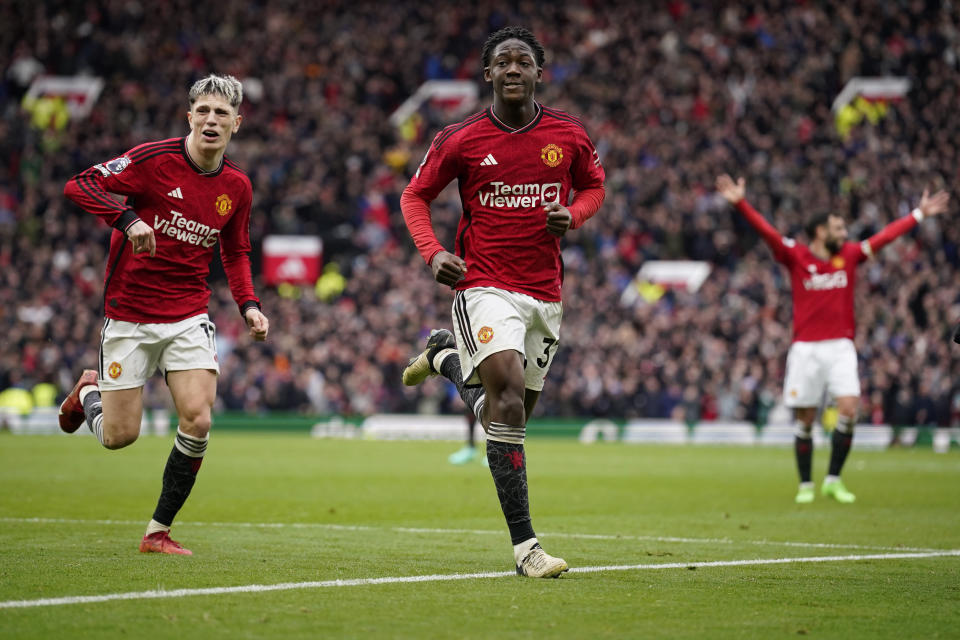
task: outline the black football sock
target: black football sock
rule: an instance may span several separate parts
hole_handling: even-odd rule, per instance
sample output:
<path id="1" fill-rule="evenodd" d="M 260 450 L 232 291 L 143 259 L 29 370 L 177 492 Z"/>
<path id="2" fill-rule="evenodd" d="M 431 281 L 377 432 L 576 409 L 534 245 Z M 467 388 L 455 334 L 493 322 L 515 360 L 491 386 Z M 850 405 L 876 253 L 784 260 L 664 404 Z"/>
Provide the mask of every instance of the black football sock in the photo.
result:
<path id="1" fill-rule="evenodd" d="M 811 483 L 811 474 L 813 450 L 812 425 L 807 425 L 798 419 L 794 423 L 795 431 L 794 450 L 797 467 L 801 483 Z"/>
<path id="2" fill-rule="evenodd" d="M 471 411 L 466 417 L 467 425 L 467 436 L 466 443 L 468 447 L 475 448 L 474 426 L 476 421 L 475 417 Z"/>
<path id="3" fill-rule="evenodd" d="M 496 487 L 499 500 L 510 532 L 512 544 L 516 545 L 535 536 L 530 517 L 525 454 L 523 444 L 525 427 L 506 425 L 491 421 L 487 436 L 486 453 L 490 471 Z"/>
<path id="4" fill-rule="evenodd" d="M 799 476 L 802 483 L 807 483 L 811 482 L 811 473 L 813 450 L 813 441 L 811 437 L 804 438 L 799 436 L 795 436 L 794 449 Z"/>
<path id="5" fill-rule="evenodd" d="M 178 428 L 175 444 L 169 456 L 164 470 L 161 494 L 153 516 L 153 520 L 168 527 L 172 524 L 175 516 L 183 506 L 193 487 L 206 450 L 208 438 L 201 439 L 185 434 Z"/>
<path id="6" fill-rule="evenodd" d="M 853 436 L 853 418 L 847 418 L 841 415 L 838 420 L 837 426 L 834 430 L 832 437 L 832 447 L 828 475 L 835 476 L 840 476 L 841 471 L 851 449 Z"/>
<path id="7" fill-rule="evenodd" d="M 442 375 L 453 382 L 467 407 L 477 418 L 482 420 L 482 414 L 485 397 L 485 391 L 481 385 L 465 385 L 462 378 L 462 372 L 459 355 L 454 352 L 445 357 L 440 366 L 439 370 Z"/>

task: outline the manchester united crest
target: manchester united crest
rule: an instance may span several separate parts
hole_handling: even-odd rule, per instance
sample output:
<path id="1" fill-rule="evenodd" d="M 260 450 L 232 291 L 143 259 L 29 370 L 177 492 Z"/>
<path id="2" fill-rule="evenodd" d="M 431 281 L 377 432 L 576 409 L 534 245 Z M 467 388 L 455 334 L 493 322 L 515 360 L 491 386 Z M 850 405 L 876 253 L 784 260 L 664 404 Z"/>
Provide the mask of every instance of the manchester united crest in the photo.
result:
<path id="1" fill-rule="evenodd" d="M 233 204 L 231 198 L 226 194 L 222 194 L 215 200 L 215 206 L 217 213 L 221 216 L 225 216 L 231 212 Z"/>
<path id="2" fill-rule="evenodd" d="M 843 257 L 839 256 L 834 256 L 831 261 L 832 266 L 837 269 L 841 269 L 845 267 L 845 261 Z"/>
<path id="3" fill-rule="evenodd" d="M 107 371 L 109 376 L 114 379 L 118 378 L 122 373 L 122 366 L 118 362 L 114 361 L 109 366 Z"/>
<path id="4" fill-rule="evenodd" d="M 492 338 L 494 334 L 493 329 L 487 326 L 483 326 L 478 330 L 477 336 L 479 341 L 484 344 L 489 343 Z"/>
<path id="5" fill-rule="evenodd" d="M 562 148 L 555 144 L 550 143 L 541 149 L 541 158 L 544 163 L 551 168 L 556 167 L 562 162 L 563 158 Z"/>

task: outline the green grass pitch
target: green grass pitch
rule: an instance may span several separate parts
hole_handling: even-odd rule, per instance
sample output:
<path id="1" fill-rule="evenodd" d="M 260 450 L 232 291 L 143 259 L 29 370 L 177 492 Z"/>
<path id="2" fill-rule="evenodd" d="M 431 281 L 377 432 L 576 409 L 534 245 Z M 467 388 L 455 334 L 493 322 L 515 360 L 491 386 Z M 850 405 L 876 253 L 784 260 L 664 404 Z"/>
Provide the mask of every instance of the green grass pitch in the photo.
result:
<path id="1" fill-rule="evenodd" d="M 530 580 L 513 575 L 511 548 L 488 471 L 478 463 L 456 468 L 445 461 L 457 443 L 314 440 L 301 435 L 214 433 L 197 485 L 173 529 L 173 537 L 195 552 L 193 558 L 140 554 L 136 547 L 154 507 L 171 438 L 145 437 L 127 450 L 105 452 L 90 437 L 0 436 L 0 638 L 544 638 L 774 638 L 956 638 L 960 624 L 960 456 L 917 449 L 851 454 L 844 478 L 859 500 L 852 506 L 822 499 L 802 507 L 794 504 L 795 474 L 789 449 L 646 446 L 530 438 L 527 445 L 533 523 L 547 552 L 564 557 L 574 570 L 557 580 Z M 822 478 L 829 452 L 815 452 L 815 480 Z M 75 597 L 119 595 L 129 598 L 82 602 Z M 174 591 L 156 599 L 144 595 L 157 590 Z"/>

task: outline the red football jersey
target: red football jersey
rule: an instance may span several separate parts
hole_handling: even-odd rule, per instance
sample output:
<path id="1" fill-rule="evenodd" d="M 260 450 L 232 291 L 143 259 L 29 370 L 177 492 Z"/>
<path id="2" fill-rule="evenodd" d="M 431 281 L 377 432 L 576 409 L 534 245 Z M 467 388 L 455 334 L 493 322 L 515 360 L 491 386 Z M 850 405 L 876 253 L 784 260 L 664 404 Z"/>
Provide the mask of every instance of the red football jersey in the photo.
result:
<path id="1" fill-rule="evenodd" d="M 793 341 L 816 341 L 840 338 L 854 339 L 855 334 L 854 289 L 856 278 L 856 267 L 867 258 L 858 243 L 845 242 L 838 253 L 825 261 L 815 256 L 808 247 L 788 238 L 781 238 L 779 248 L 774 249 L 775 258 L 787 267 L 790 272 L 792 291 L 794 329 Z"/>
<path id="2" fill-rule="evenodd" d="M 916 226 L 916 218 L 909 215 L 894 221 L 870 238 L 859 243 L 846 241 L 837 254 L 826 260 L 819 259 L 808 247 L 781 235 L 744 199 L 737 204 L 738 209 L 758 232 L 772 250 L 776 260 L 786 266 L 790 273 L 793 305 L 793 341 L 806 342 L 855 337 L 854 290 L 857 266 L 895 238 Z"/>
<path id="3" fill-rule="evenodd" d="M 544 205 L 553 202 L 569 204 L 571 191 L 602 188 L 605 175 L 598 155 L 581 122 L 567 113 L 537 105 L 537 115 L 528 125 L 515 131 L 496 119 L 491 107 L 441 131 L 436 137 L 406 191 L 430 203 L 454 179 L 458 180 L 463 213 L 458 226 L 454 252 L 468 263 L 466 275 L 456 286 L 457 290 L 486 286 L 520 292 L 545 301 L 560 301 L 562 273 L 560 239 L 547 231 Z"/>
<path id="4" fill-rule="evenodd" d="M 206 282 L 215 245 L 220 242 L 222 260 L 232 294 L 242 313 L 251 305 L 259 305 L 252 283 L 249 259 L 250 245 L 248 232 L 252 192 L 249 178 L 225 157 L 217 171 L 205 172 L 188 157 L 185 138 L 175 138 L 141 145 L 114 160 L 96 165 L 72 178 L 65 187 L 65 195 L 84 209 L 114 226 L 105 278 L 104 311 L 106 317 L 129 322 L 160 323 L 175 322 L 207 311 L 210 292 Z M 153 228 L 157 246 L 155 256 L 144 253 L 134 255 L 124 231 L 139 218 Z M 110 193 L 128 196 L 125 204 L 111 197 Z"/>

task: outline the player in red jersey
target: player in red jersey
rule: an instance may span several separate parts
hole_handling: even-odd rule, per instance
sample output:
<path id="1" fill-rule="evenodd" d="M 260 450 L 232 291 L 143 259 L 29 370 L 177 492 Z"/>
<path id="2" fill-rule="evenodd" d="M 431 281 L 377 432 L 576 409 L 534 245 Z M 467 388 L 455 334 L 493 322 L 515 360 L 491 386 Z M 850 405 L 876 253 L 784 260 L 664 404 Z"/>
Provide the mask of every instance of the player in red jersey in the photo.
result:
<path id="1" fill-rule="evenodd" d="M 534 409 L 560 338 L 562 267 L 559 242 L 569 228 L 578 228 L 598 210 L 604 196 L 604 172 L 597 153 L 580 120 L 534 101 L 535 86 L 541 79 L 545 50 L 530 31 L 519 27 L 507 27 L 489 36 L 482 50 L 483 75 L 493 89 L 493 106 L 439 132 L 401 198 L 403 217 L 425 262 L 431 266 L 435 281 L 456 290 L 453 306 L 454 335 L 444 329 L 433 331 L 423 352 L 404 371 L 403 382 L 411 386 L 439 372 L 455 383 L 467 406 L 479 417 L 487 435 L 487 458 L 513 544 L 517 573 L 534 577 L 555 577 L 568 569 L 565 561 L 546 554 L 537 542 L 529 512 L 524 442 L 526 421 Z M 430 203 L 455 178 L 458 182 L 463 208 L 453 253 L 444 250 L 431 226 Z"/>
<path id="2" fill-rule="evenodd" d="M 908 215 L 892 222 L 876 234 L 863 242 L 848 242 L 844 219 L 840 215 L 822 214 L 813 218 L 805 229 L 812 242 L 807 247 L 781 235 L 745 200 L 745 180 L 740 177 L 736 183 L 726 174 L 715 179 L 718 192 L 739 211 L 758 232 L 772 250 L 776 260 L 790 271 L 793 301 L 793 341 L 787 357 L 784 391 L 784 403 L 795 410 L 796 424 L 795 453 L 800 479 L 796 503 L 809 503 L 815 499 L 811 471 L 813 444 L 811 434 L 818 407 L 825 391 L 836 400 L 838 419 L 832 438 L 832 448 L 828 473 L 821 488 L 822 494 L 844 503 L 853 503 L 856 497 L 840 481 L 840 473 L 851 446 L 859 402 L 860 388 L 855 347 L 854 290 L 857 266 L 893 240 L 912 229 L 925 217 L 937 215 L 946 210 L 949 195 L 942 190 L 930 197 L 925 190 L 918 207 Z"/>
<path id="3" fill-rule="evenodd" d="M 225 155 L 226 146 L 241 124 L 242 85 L 234 77 L 211 75 L 195 83 L 189 91 L 189 136 L 140 145 L 114 160 L 91 167 L 67 182 L 65 196 L 114 227 L 104 285 L 104 323 L 101 340 L 99 370 L 86 370 L 60 409 L 60 427 L 72 433 L 85 421 L 104 447 L 115 450 L 132 444 L 139 435 L 143 408 L 142 393 L 145 382 L 158 368 L 164 374 L 180 420 L 175 443 L 164 469 L 160 499 L 140 546 L 140 551 L 191 555 L 169 536 L 170 525 L 191 491 L 206 450 L 219 371 L 214 326 L 207 314 L 210 291 L 206 283 L 215 246 L 218 242 L 230 289 L 254 340 L 265 341 L 269 325 L 253 289 L 249 259 L 249 222 L 252 193 L 250 180 Z M 125 204 L 115 200 L 110 193 L 127 196 Z"/>

